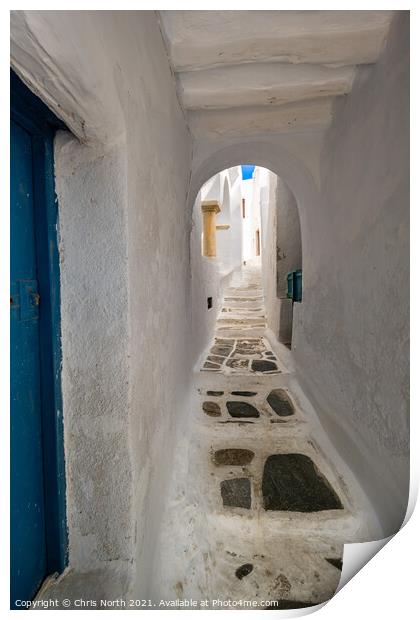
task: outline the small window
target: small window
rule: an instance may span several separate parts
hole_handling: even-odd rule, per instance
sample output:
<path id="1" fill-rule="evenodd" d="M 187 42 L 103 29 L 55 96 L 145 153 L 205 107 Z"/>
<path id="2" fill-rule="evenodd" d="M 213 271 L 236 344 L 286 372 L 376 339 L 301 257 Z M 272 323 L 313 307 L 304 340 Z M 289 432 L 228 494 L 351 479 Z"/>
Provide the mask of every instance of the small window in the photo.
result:
<path id="1" fill-rule="evenodd" d="M 207 300 L 207 308 L 210 309 L 214 306 L 213 305 L 212 297 L 208 297 Z"/>
<path id="2" fill-rule="evenodd" d="M 243 197 L 242 202 L 242 217 L 244 218 L 246 217 L 245 204 L 245 200 Z"/>

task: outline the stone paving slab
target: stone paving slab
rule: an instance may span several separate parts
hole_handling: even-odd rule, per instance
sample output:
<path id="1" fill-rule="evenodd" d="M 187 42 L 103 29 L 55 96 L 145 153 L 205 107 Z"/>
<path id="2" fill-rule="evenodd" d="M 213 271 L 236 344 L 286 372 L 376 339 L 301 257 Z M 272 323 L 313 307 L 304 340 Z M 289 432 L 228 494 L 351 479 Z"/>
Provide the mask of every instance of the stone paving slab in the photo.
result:
<path id="1" fill-rule="evenodd" d="M 273 601 L 266 609 L 280 609 L 304 607 L 326 601 L 333 595 L 339 583 L 343 541 L 352 539 L 359 526 L 353 514 L 353 507 L 340 477 L 311 436 L 313 421 L 308 419 L 301 402 L 294 392 L 291 376 L 276 355 L 265 335 L 266 325 L 260 274 L 259 269 L 246 267 L 226 291 L 220 315 L 216 324 L 215 337 L 196 377 L 197 381 L 196 406 L 192 423 L 192 442 L 189 446 L 189 475 L 192 503 L 187 522 L 191 529 L 184 548 L 179 547 L 179 553 L 188 563 L 188 575 L 183 580 L 184 593 L 200 591 L 207 597 L 233 600 Z"/>

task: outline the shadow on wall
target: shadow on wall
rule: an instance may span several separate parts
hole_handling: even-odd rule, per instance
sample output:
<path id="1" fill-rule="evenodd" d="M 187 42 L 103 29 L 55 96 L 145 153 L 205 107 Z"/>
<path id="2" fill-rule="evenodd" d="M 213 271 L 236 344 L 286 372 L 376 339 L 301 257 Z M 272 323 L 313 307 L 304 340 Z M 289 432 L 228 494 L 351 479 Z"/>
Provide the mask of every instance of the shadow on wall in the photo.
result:
<path id="1" fill-rule="evenodd" d="M 276 202 L 277 206 L 277 240 L 276 244 L 277 288 L 277 296 L 280 300 L 279 341 L 291 347 L 293 336 L 293 309 L 295 301 L 293 293 L 288 285 L 288 275 L 302 268 L 302 242 L 300 221 L 298 207 L 295 197 L 285 182 L 278 178 Z"/>

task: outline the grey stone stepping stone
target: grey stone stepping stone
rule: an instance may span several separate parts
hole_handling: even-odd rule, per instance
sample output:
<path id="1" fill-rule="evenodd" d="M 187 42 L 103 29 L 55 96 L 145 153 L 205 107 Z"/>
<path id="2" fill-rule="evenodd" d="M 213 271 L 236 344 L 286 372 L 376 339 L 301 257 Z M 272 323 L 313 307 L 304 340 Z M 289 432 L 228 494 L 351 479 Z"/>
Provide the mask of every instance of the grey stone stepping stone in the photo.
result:
<path id="1" fill-rule="evenodd" d="M 279 368 L 277 366 L 274 362 L 266 360 L 252 360 L 252 362 L 251 369 L 256 372 L 265 372 L 269 371 L 276 370 Z"/>
<path id="2" fill-rule="evenodd" d="M 203 368 L 208 369 L 220 369 L 220 365 L 215 363 L 206 361 L 203 366 Z"/>
<path id="3" fill-rule="evenodd" d="M 235 572 L 236 577 L 241 580 L 252 572 L 254 567 L 251 563 L 248 563 L 241 565 Z"/>
<path id="4" fill-rule="evenodd" d="M 211 401 L 204 401 L 202 405 L 203 411 L 208 415 L 212 417 L 216 417 L 221 416 L 221 410 L 220 405 L 216 403 Z"/>
<path id="5" fill-rule="evenodd" d="M 256 396 L 257 394 L 257 392 L 249 391 L 232 391 L 231 393 L 232 395 L 249 397 Z"/>
<path id="6" fill-rule="evenodd" d="M 260 417 L 259 411 L 254 406 L 249 403 L 240 401 L 227 401 L 226 406 L 230 416 L 236 418 L 248 418 L 253 417 L 255 418 Z"/>
<path id="7" fill-rule="evenodd" d="M 249 509 L 251 506 L 251 489 L 250 480 L 247 478 L 235 478 L 231 479 L 225 480 L 220 483 L 222 500 L 224 506 L 245 508 Z"/>
<path id="8" fill-rule="evenodd" d="M 210 351 L 210 354 L 215 355 L 226 357 L 227 356 L 232 352 L 232 347 L 218 346 L 213 346 Z"/>
<path id="9" fill-rule="evenodd" d="M 343 508 L 341 501 L 324 476 L 319 472 L 310 458 L 303 454 L 289 453 L 272 455 L 267 458 L 264 467 L 262 485 L 262 491 L 265 510 L 272 510 L 302 512 L 313 512 Z"/>
<path id="10" fill-rule="evenodd" d="M 218 391 L 208 390 L 207 393 L 207 395 L 212 396 L 221 396 L 225 393 L 222 391 Z"/>
<path id="11" fill-rule="evenodd" d="M 246 465 L 250 463 L 253 459 L 255 455 L 251 450 L 239 448 L 228 448 L 222 449 L 216 451 L 213 456 L 213 462 L 217 465 L 228 465 L 235 466 Z"/>
<path id="12" fill-rule="evenodd" d="M 267 397 L 267 401 L 270 406 L 278 416 L 283 417 L 292 416 L 295 412 L 293 405 L 285 391 L 281 389 L 273 389 Z"/>
<path id="13" fill-rule="evenodd" d="M 325 558 L 327 562 L 328 562 L 336 568 L 341 571 L 342 569 L 342 559 L 340 558 Z"/>
<path id="14" fill-rule="evenodd" d="M 227 358 L 216 355 L 209 355 L 207 358 L 208 361 L 213 362 L 218 364 L 222 364 L 223 362 L 223 361 Z"/>
<path id="15" fill-rule="evenodd" d="M 233 345 L 235 341 L 234 339 L 226 338 L 216 338 L 215 340 L 216 344 L 219 344 L 223 346 Z"/>
<path id="16" fill-rule="evenodd" d="M 248 368 L 249 359 L 245 359 L 231 358 L 226 361 L 226 366 L 233 368 Z"/>
<path id="17" fill-rule="evenodd" d="M 246 356 L 250 357 L 251 356 L 255 359 L 262 359 L 262 355 L 254 350 L 236 349 L 232 352 L 234 356 Z"/>
<path id="18" fill-rule="evenodd" d="M 234 352 L 240 355 L 255 355 L 261 358 L 261 349 L 257 347 L 248 348 L 242 347 L 237 347 Z"/>

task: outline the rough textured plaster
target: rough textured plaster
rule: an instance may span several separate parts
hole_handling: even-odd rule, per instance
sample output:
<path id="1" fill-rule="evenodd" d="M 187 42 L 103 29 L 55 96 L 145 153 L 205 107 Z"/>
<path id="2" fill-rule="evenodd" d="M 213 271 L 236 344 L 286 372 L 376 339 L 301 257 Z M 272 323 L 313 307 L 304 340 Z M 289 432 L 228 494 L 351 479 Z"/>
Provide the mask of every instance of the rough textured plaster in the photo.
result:
<path id="1" fill-rule="evenodd" d="M 146 596 L 150 584 L 155 547 L 175 444 L 173 430 L 187 412 L 191 371 L 189 240 L 190 216 L 186 206 L 191 160 L 191 139 L 179 104 L 155 12 L 27 11 L 12 14 L 12 64 L 29 84 L 87 146 L 81 146 L 74 138 L 58 137 L 56 159 L 60 211 L 64 412 L 71 569 L 60 585 L 76 595 L 92 598 L 104 592 L 104 583 L 119 584 L 122 590 L 108 589 L 117 596 Z"/>
<path id="2" fill-rule="evenodd" d="M 108 37 L 103 27 L 114 19 L 105 13 L 99 17 L 96 11 L 11 11 L 11 62 L 13 67 L 30 87 L 67 125 L 78 138 L 85 142 L 108 144 L 119 140 L 124 132 L 124 125 L 117 92 L 112 83 L 112 67 L 116 66 L 115 43 L 118 39 L 118 34 Z"/>
<path id="3" fill-rule="evenodd" d="M 336 96 L 350 92 L 355 70 L 351 67 L 334 68 L 323 66 L 268 63 L 260 63 L 257 68 L 252 64 L 237 65 L 200 71 L 181 72 L 176 75 L 183 105 L 186 109 L 207 108 L 226 108 L 240 106 L 267 105 L 271 106 L 318 97 Z"/>
<path id="4" fill-rule="evenodd" d="M 313 131 L 325 129 L 331 122 L 334 97 L 318 97 L 317 99 L 305 100 L 272 107 L 268 106 L 252 106 L 248 107 L 205 110 L 201 109 L 189 111 L 187 116 L 189 125 L 195 138 L 199 139 L 206 138 L 216 139 L 225 137 L 250 136 L 265 134 L 287 133 L 299 131 Z"/>
<path id="5" fill-rule="evenodd" d="M 300 373 L 310 388 L 310 393 L 324 412 L 323 419 L 375 503 L 387 536 L 397 530 L 404 518 L 408 491 L 409 451 L 408 416 L 409 260 L 409 51 L 408 12 L 402 12 L 393 23 L 385 53 L 377 65 L 360 71 L 351 94 L 337 107 L 333 124 L 326 137 L 322 155 L 322 178 L 321 203 L 310 214 L 312 235 L 310 271 L 306 269 L 307 248 L 304 241 L 304 302 L 301 308 L 301 326 L 296 351 Z"/>
<path id="6" fill-rule="evenodd" d="M 216 11 L 160 11 L 160 18 L 169 58 L 175 72 L 180 100 L 188 113 L 188 123 L 196 139 L 208 138 L 216 140 L 220 138 L 319 130 L 330 125 L 334 98 L 350 92 L 357 65 L 376 62 L 382 50 L 393 14 L 387 11 Z"/>
<path id="7" fill-rule="evenodd" d="M 192 357 L 189 246 L 190 216 L 186 207 L 191 161 L 191 141 L 176 96 L 174 84 L 155 14 L 151 12 L 142 12 L 132 25 L 133 16 L 120 14 L 123 39 L 131 42 L 130 48 L 124 47 L 115 78 L 127 127 L 128 241 L 130 296 L 129 310 L 130 324 L 130 389 L 131 441 L 134 458 L 135 499 L 134 504 L 137 537 L 135 553 L 133 591 L 136 596 L 145 596 L 151 586 L 152 567 L 176 442 L 174 438 L 176 429 L 189 407 L 189 383 L 191 379 Z"/>
<path id="8" fill-rule="evenodd" d="M 56 188 L 59 202 L 60 234 L 62 345 L 63 355 L 62 384 L 63 394 L 70 566 L 80 573 L 100 569 L 106 562 L 110 570 L 128 573 L 133 556 L 134 532 L 132 520 L 132 463 L 130 458 L 128 429 L 129 421 L 127 381 L 128 371 L 128 268 L 126 252 L 126 180 L 123 149 L 119 148 L 98 151 L 82 145 L 68 133 L 60 131 L 55 142 Z"/>
<path id="9" fill-rule="evenodd" d="M 173 64 L 177 70 L 199 69 L 212 66 L 269 60 L 294 63 L 348 64 L 374 63 L 380 53 L 393 11 L 262 11 L 253 11 L 252 20 L 248 11 L 160 11 Z"/>

